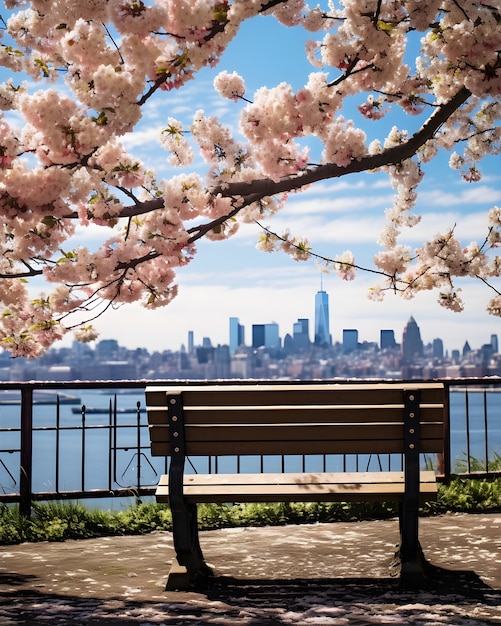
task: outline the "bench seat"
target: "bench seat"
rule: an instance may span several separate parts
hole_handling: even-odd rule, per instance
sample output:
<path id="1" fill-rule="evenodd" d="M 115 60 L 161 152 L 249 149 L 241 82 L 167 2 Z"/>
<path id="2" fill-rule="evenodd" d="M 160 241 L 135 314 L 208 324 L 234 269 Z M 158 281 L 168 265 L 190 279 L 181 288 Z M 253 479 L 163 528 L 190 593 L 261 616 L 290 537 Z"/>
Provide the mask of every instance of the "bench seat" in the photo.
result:
<path id="1" fill-rule="evenodd" d="M 401 501 L 405 491 L 405 472 L 377 472 L 319 473 L 268 473 L 246 474 L 184 474 L 183 491 L 185 501 L 193 503 L 225 503 L 319 501 L 331 502 L 366 501 Z M 435 473 L 431 471 L 421 471 L 420 476 L 420 503 L 436 500 L 437 488 Z M 169 475 L 163 475 L 158 484 L 156 492 L 157 502 L 169 503 Z"/>

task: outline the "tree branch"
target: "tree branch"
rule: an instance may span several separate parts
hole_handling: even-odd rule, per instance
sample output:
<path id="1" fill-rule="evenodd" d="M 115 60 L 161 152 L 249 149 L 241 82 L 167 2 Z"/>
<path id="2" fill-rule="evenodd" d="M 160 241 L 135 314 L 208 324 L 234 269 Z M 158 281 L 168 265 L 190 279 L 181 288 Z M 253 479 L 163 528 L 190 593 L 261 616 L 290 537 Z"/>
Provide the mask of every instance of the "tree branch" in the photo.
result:
<path id="1" fill-rule="evenodd" d="M 227 214 L 207 223 L 195 226 L 187 230 L 191 236 L 187 243 L 192 243 L 237 214 L 245 207 L 266 197 L 291 191 L 323 180 L 380 168 L 384 166 L 393 165 L 412 157 L 437 131 L 470 96 L 471 92 L 464 86 L 446 103 L 437 108 L 420 129 L 406 142 L 388 149 L 378 155 L 368 155 L 343 167 L 330 163 L 324 164 L 283 179 L 277 182 L 270 179 L 258 179 L 248 182 L 237 182 L 213 188 L 212 195 L 219 194 L 223 197 L 239 198 L 240 202 Z M 165 207 L 162 197 L 151 200 L 137 203 L 122 209 L 119 217 L 128 218 L 147 213 Z M 76 218 L 78 214 L 74 213 L 66 217 Z"/>
<path id="2" fill-rule="evenodd" d="M 142 202 L 138 201 L 133 205 L 124 207 L 118 216 L 120 218 L 129 218 L 148 213 L 164 207 L 164 201 L 162 197 L 151 200 L 143 201 Z M 67 219 L 78 219 L 78 214 L 76 211 L 63 216 Z"/>
<path id="3" fill-rule="evenodd" d="M 191 235 L 187 243 L 192 243 L 237 214 L 245 207 L 266 197 L 295 190 L 319 181 L 396 164 L 412 157 L 437 131 L 470 96 L 471 92 L 463 86 L 448 102 L 438 107 L 418 131 L 406 142 L 388 149 L 380 154 L 366 156 L 343 167 L 332 163 L 323 164 L 276 182 L 271 179 L 259 179 L 248 182 L 237 182 L 213 188 L 212 195 L 219 194 L 223 197 L 231 197 L 239 201 L 229 213 L 210 222 L 194 226 L 186 231 Z M 124 207 L 118 217 L 129 218 L 164 208 L 164 201 L 161 197 Z M 149 260 L 148 256 L 137 260 L 137 264 Z M 77 212 L 64 216 L 70 218 L 77 218 Z"/>
<path id="4" fill-rule="evenodd" d="M 388 149 L 380 154 L 366 156 L 354 161 L 347 166 L 341 166 L 331 163 L 320 165 L 293 176 L 286 177 L 277 182 L 270 179 L 261 179 L 248 182 L 237 182 L 218 187 L 211 191 L 215 194 L 219 194 L 224 197 L 235 197 L 240 196 L 245 198 L 251 195 L 260 199 L 266 196 L 292 191 L 319 181 L 343 176 L 349 174 L 362 172 L 396 164 L 412 157 L 437 131 L 466 100 L 471 96 L 471 91 L 463 86 L 448 102 L 436 109 L 421 128 L 406 142 Z"/>

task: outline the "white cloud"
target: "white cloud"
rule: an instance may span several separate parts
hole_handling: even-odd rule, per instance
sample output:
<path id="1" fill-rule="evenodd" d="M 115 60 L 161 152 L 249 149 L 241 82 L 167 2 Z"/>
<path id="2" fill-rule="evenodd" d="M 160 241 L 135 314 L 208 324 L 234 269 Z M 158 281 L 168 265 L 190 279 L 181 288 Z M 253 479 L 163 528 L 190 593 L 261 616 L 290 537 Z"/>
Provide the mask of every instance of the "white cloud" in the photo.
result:
<path id="1" fill-rule="evenodd" d="M 352 245 L 363 243 L 370 243 L 375 248 L 375 240 L 381 231 L 384 221 L 381 215 L 358 217 L 345 216 L 329 219 L 322 219 L 323 215 L 297 215 L 292 219 L 279 215 L 268 222 L 263 222 L 264 226 L 269 225 L 270 229 L 280 235 L 289 228 L 291 235 L 301 238 L 307 238 L 315 252 L 315 246 L 321 243 L 326 244 L 343 245 L 343 250 Z M 363 228 L 360 227 L 363 218 Z"/>
<path id="2" fill-rule="evenodd" d="M 148 127 L 141 130 L 137 130 L 124 136 L 122 140 L 127 149 L 132 150 L 135 148 L 140 147 L 146 150 L 151 154 L 152 146 L 156 149 L 160 150 L 159 138 L 162 125 Z"/>
<path id="3" fill-rule="evenodd" d="M 462 241 L 466 243 L 476 240 L 481 243 L 487 234 L 487 224 L 486 213 L 482 212 L 477 212 L 465 215 L 458 212 L 449 211 L 442 213 L 433 212 L 424 214 L 420 223 L 413 228 L 406 230 L 402 240 L 408 242 L 412 242 L 418 245 L 438 234 L 445 233 L 450 229 L 454 229 L 455 235 Z"/>
<path id="4" fill-rule="evenodd" d="M 466 189 L 461 190 L 462 185 L 459 183 L 454 186 L 454 191 L 449 191 L 439 188 L 422 191 L 419 196 L 419 205 L 455 207 L 462 205 L 476 205 L 480 204 L 485 205 L 490 208 L 490 204 L 501 201 L 501 190 L 485 185 L 470 186 Z"/>
<path id="5" fill-rule="evenodd" d="M 357 211 L 371 212 L 378 208 L 381 211 L 391 204 L 391 199 L 386 196 L 378 196 L 370 195 L 370 191 L 367 191 L 365 196 L 360 193 L 349 195 L 340 195 L 333 192 L 332 197 L 327 198 L 313 194 L 306 194 L 299 196 L 294 196 L 289 199 L 279 214 L 289 216 L 326 213 L 330 214 L 337 213 L 350 213 Z"/>

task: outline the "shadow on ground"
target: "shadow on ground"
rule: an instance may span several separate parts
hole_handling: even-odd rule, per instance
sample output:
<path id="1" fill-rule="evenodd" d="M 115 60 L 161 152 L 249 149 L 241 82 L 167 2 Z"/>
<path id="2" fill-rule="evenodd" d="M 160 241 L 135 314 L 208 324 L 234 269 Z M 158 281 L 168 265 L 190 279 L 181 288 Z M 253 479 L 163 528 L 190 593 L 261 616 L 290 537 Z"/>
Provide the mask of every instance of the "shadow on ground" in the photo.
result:
<path id="1" fill-rule="evenodd" d="M 473 571 L 435 572 L 434 588 L 427 591 L 413 592 L 402 591 L 396 579 L 345 578 L 341 579 L 239 579 L 227 577 L 216 577 L 210 580 L 206 593 L 181 594 L 182 600 L 158 601 L 136 601 L 113 596 L 106 598 L 87 598 L 25 591 L 17 595 L 0 599 L 0 624 L 21 625 L 55 624 L 62 626 L 141 624 L 145 626 L 155 624 L 175 625 L 192 624 L 244 624 L 248 626 L 265 626 L 275 624 L 343 624 L 351 626 L 361 626 L 377 624 L 415 624 L 430 626 L 438 624 L 468 625 L 479 624 L 500 624 L 501 592 L 489 588 Z"/>
<path id="2" fill-rule="evenodd" d="M 390 576 L 390 566 L 398 533 L 398 521 L 323 524 L 264 528 L 227 529 L 202 533 L 201 540 L 207 558 L 217 575 L 210 579 L 205 592 L 164 592 L 168 568 L 173 555 L 171 534 L 162 532 L 133 537 L 112 537 L 55 544 L 24 544 L 17 546 L 0 546 L 0 626 L 43 625 L 56 626 L 179 625 L 211 624 L 256 626 L 325 624 L 356 626 L 380 624 L 427 626 L 437 625 L 470 626 L 501 625 L 500 515 L 452 515 L 422 520 L 421 538 L 425 554 L 432 563 L 429 588 L 419 591 L 406 591 L 400 588 L 398 579 Z"/>

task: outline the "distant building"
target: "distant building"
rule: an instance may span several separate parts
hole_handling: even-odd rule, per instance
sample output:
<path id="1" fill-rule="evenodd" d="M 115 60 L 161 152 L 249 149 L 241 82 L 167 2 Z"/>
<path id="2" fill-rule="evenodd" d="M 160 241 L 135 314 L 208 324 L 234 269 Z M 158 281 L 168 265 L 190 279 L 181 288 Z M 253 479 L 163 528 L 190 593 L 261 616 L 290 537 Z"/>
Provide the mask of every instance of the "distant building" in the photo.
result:
<path id="1" fill-rule="evenodd" d="M 229 348 L 227 345 L 218 345 L 215 351 L 214 358 L 215 373 L 215 377 L 219 379 L 226 379 L 230 377 L 231 371 L 231 360 Z"/>
<path id="2" fill-rule="evenodd" d="M 119 353 L 119 345 L 117 340 L 113 339 L 106 339 L 98 342 L 96 346 L 96 354 L 99 359 L 103 360 L 107 360 L 116 359 Z"/>
<path id="3" fill-rule="evenodd" d="M 423 344 L 420 333 L 420 330 L 414 318 L 411 316 L 404 329 L 402 343 L 402 352 L 404 359 L 411 360 L 417 356 L 423 356 Z"/>
<path id="4" fill-rule="evenodd" d="M 74 380 L 78 377 L 78 373 L 76 369 L 70 366 L 61 365 L 59 366 L 52 366 L 48 368 L 37 368 L 37 380 L 54 381 L 69 381 Z"/>
<path id="5" fill-rule="evenodd" d="M 235 378 L 240 378 L 244 379 L 252 377 L 252 362 L 247 353 L 241 353 L 239 354 L 235 354 L 231 359 L 231 365 L 230 363 L 231 371 L 231 376 Z"/>
<path id="6" fill-rule="evenodd" d="M 305 349 L 310 345 L 309 332 L 309 320 L 305 318 L 300 318 L 293 324 L 293 328 L 292 345 L 294 350 L 299 351 Z"/>
<path id="7" fill-rule="evenodd" d="M 343 352 L 352 352 L 358 349 L 358 330 L 354 329 L 343 329 Z"/>
<path id="8" fill-rule="evenodd" d="M 485 364 L 487 364 L 490 359 L 493 355 L 494 353 L 492 345 L 492 343 L 488 343 L 481 346 L 480 351 L 481 362 Z"/>
<path id="9" fill-rule="evenodd" d="M 230 354 L 233 355 L 239 347 L 245 344 L 245 328 L 239 323 L 239 319 L 235 317 L 229 317 L 229 332 L 230 340 L 229 342 Z"/>
<path id="10" fill-rule="evenodd" d="M 330 329 L 329 324 L 329 308 L 328 295 L 325 291 L 321 290 L 315 294 L 315 329 L 314 344 L 322 346 L 327 346 L 331 345 Z"/>
<path id="11" fill-rule="evenodd" d="M 433 340 L 432 349 L 432 354 L 434 358 L 437 358 L 442 359 L 444 355 L 444 348 L 442 339 L 438 338 L 437 338 Z"/>
<path id="12" fill-rule="evenodd" d="M 498 353 L 498 338 L 497 334 L 492 334 L 491 337 L 491 343 L 490 341 L 493 351 L 493 353 Z"/>
<path id="13" fill-rule="evenodd" d="M 252 324 L 252 347 L 256 349 L 257 348 L 264 347 L 269 349 L 280 348 L 280 341 L 278 324 L 273 322 L 274 323 L 262 324 Z"/>
<path id="14" fill-rule="evenodd" d="M 387 330 L 380 330 L 380 349 L 383 350 L 396 348 L 397 344 L 395 338 L 394 330 L 390 330 L 386 329 Z"/>
<path id="15" fill-rule="evenodd" d="M 265 324 L 252 324 L 252 348 L 257 348 L 265 345 Z"/>
<path id="16" fill-rule="evenodd" d="M 127 361 L 104 361 L 86 365 L 83 365 L 80 369 L 81 380 L 133 380 L 138 378 L 137 368 L 135 363 L 130 363 Z"/>
<path id="17" fill-rule="evenodd" d="M 215 347 L 203 345 L 196 348 L 196 352 L 197 360 L 198 364 L 206 364 L 214 361 Z"/>

